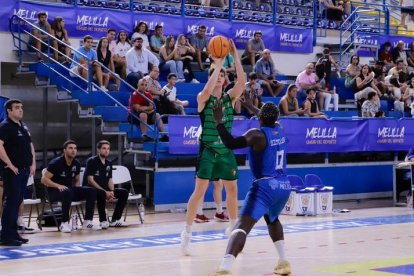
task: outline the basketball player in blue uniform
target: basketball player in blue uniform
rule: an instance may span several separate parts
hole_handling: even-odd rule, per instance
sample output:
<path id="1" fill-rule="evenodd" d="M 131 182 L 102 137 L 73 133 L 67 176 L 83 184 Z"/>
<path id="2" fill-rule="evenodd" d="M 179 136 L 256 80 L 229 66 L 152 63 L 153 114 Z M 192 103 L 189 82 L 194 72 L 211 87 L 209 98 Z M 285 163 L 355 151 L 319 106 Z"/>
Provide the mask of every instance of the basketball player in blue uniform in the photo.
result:
<path id="1" fill-rule="evenodd" d="M 214 119 L 221 139 L 225 146 L 231 149 L 250 147 L 249 156 L 250 167 L 254 178 L 252 185 L 246 197 L 237 222 L 231 233 L 225 255 L 218 270 L 212 275 L 231 275 L 231 268 L 237 256 L 242 250 L 246 241 L 246 237 L 258 220 L 263 216 L 267 224 L 269 234 L 274 244 L 279 255 L 279 259 L 278 263 L 274 269 L 274 274 L 287 275 L 291 273 L 290 263 L 285 259 L 283 228 L 278 218 L 289 197 L 291 189 L 290 183 L 285 173 L 286 169 L 286 148 L 287 140 L 280 125 L 277 122 L 279 115 L 279 110 L 274 104 L 269 102 L 262 106 L 261 110 L 255 109 L 256 113 L 260 122 L 260 129 L 254 128 L 249 130 L 241 136 L 234 138 L 226 129 L 222 122 L 223 114 L 221 101 L 217 101 L 213 107 L 214 115 Z"/>

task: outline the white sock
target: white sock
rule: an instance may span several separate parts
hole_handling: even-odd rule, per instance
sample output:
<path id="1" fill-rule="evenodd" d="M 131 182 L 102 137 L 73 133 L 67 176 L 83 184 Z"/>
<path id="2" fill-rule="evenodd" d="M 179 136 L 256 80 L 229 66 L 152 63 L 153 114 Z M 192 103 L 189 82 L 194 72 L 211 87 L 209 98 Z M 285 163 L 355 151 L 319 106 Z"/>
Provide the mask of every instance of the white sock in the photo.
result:
<path id="1" fill-rule="evenodd" d="M 191 227 L 193 226 L 189 225 L 187 225 L 185 226 L 185 230 L 187 233 L 191 233 Z"/>
<path id="2" fill-rule="evenodd" d="M 230 254 L 226 254 L 223 258 L 219 268 L 222 270 L 225 270 L 230 271 L 236 258 L 232 255 Z"/>
<path id="3" fill-rule="evenodd" d="M 17 225 L 20 226 L 25 226 L 23 219 L 22 215 L 21 217 L 20 215 L 17 220 Z"/>
<path id="4" fill-rule="evenodd" d="M 223 212 L 223 205 L 221 204 L 216 204 L 216 211 L 219 215 L 220 214 Z"/>
<path id="5" fill-rule="evenodd" d="M 200 204 L 197 210 L 197 215 L 203 215 L 203 204 Z"/>
<path id="6" fill-rule="evenodd" d="M 233 229 L 236 224 L 237 220 L 238 219 L 231 219 L 229 220 L 230 222 L 230 228 Z"/>
<path id="7" fill-rule="evenodd" d="M 275 242 L 274 241 L 274 245 L 279 256 L 279 259 L 282 260 L 286 260 L 285 253 L 285 249 L 284 244 L 285 246 L 284 240 L 279 240 Z"/>

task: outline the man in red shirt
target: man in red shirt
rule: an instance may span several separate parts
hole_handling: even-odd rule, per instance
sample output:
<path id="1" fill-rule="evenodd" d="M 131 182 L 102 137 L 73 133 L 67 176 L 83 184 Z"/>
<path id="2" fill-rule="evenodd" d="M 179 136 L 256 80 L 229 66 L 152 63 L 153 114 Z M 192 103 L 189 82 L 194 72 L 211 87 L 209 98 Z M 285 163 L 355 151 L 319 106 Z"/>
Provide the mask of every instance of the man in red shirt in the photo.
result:
<path id="1" fill-rule="evenodd" d="M 129 101 L 129 111 L 140 118 L 141 122 L 132 116 L 129 116 L 129 122 L 140 125 L 141 132 L 144 142 L 155 140 L 147 135 L 147 125 L 154 124 L 156 120 L 158 123 L 159 131 L 162 132 L 164 131 L 163 123 L 162 120 L 159 120 L 161 114 L 156 113 L 154 117 L 154 106 L 146 99 L 139 94 L 143 94 L 147 98 L 153 102 L 153 98 L 152 94 L 146 91 L 147 80 L 141 78 L 138 82 L 138 92 L 134 91 Z M 168 137 L 165 133 L 161 138 L 160 141 L 166 142 L 170 139 Z"/>

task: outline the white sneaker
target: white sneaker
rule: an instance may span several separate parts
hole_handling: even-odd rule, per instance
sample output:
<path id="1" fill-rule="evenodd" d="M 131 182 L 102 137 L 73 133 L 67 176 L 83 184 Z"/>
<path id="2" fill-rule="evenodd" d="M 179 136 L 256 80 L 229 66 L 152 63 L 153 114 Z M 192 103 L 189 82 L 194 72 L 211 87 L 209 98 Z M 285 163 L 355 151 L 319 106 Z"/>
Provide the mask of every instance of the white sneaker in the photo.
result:
<path id="1" fill-rule="evenodd" d="M 59 225 L 59 230 L 63 233 L 70 233 L 72 232 L 72 228 L 69 222 L 62 222 L 60 226 Z"/>
<path id="2" fill-rule="evenodd" d="M 274 271 L 273 272 L 278 275 L 287 275 L 291 274 L 291 267 L 289 262 L 285 260 L 279 260 L 278 263 L 274 269 Z"/>
<path id="3" fill-rule="evenodd" d="M 128 227 L 128 226 L 124 221 L 120 220 L 115 220 L 117 221 L 113 221 L 109 223 L 109 226 L 112 227 Z"/>
<path id="4" fill-rule="evenodd" d="M 82 227 L 83 230 L 100 230 L 103 229 L 99 226 L 93 224 L 91 220 L 84 220 Z"/>
<path id="5" fill-rule="evenodd" d="M 103 229 L 108 229 L 110 225 L 108 221 L 103 221 L 101 222 L 100 223 L 100 227 Z"/>
<path id="6" fill-rule="evenodd" d="M 200 83 L 197 79 L 193 78 L 191 81 L 191 83 L 198 84 Z"/>
<path id="7" fill-rule="evenodd" d="M 105 92 L 108 92 L 108 89 L 104 86 L 100 86 L 100 89 Z"/>
<path id="8" fill-rule="evenodd" d="M 182 230 L 184 231 L 181 234 L 181 250 L 182 254 L 187 256 L 190 255 L 190 244 L 192 235 L 191 233 L 187 233 L 186 230 Z"/>

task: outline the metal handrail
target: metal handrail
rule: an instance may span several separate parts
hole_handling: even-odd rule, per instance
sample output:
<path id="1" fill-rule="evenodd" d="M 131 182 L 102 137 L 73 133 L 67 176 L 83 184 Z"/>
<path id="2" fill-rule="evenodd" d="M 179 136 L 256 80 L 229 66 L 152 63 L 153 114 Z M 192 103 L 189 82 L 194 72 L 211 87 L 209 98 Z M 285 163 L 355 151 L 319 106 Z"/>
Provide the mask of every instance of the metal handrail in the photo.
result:
<path id="1" fill-rule="evenodd" d="M 17 15 L 13 15 L 10 20 L 9 25 L 9 29 L 13 37 L 14 46 L 19 50 L 19 67 L 21 68 L 23 62 L 22 59 L 22 51 L 21 44 L 22 42 L 28 46 L 34 48 L 27 42 L 21 38 L 21 25 L 17 22 L 18 30 L 18 35 L 17 38 L 12 27 L 14 24 L 14 19 L 23 22 L 39 32 L 48 36 L 48 42 L 47 44 L 26 30 L 22 31 L 35 39 L 48 46 L 48 52 L 47 57 L 49 62 L 51 60 L 55 61 L 54 64 L 57 64 L 68 71 L 71 70 L 66 67 L 52 58 L 50 54 L 51 49 L 58 50 L 50 45 L 50 41 L 53 40 L 57 41 L 57 39 L 47 32 L 28 21 L 22 18 Z M 88 91 L 87 91 L 65 76 L 56 70 L 48 63 L 44 63 L 49 69 L 85 93 L 92 93 L 92 86 L 96 87 L 116 104 L 128 112 L 132 116 L 141 122 L 145 124 L 152 130 L 154 129 L 149 125 L 142 121 L 137 115 L 132 112 L 115 98 L 107 92 L 103 90 L 92 82 L 92 76 L 89 72 L 92 72 L 91 68 L 92 64 L 88 57 L 63 41 L 58 42 L 69 48 L 74 52 L 87 59 L 89 64 L 88 69 L 88 79 L 87 81 L 77 74 L 74 74 L 88 84 Z M 91 61 L 107 70 L 131 90 L 135 90 L 153 106 L 156 114 L 156 107 L 155 103 L 144 95 L 144 94 L 137 90 L 121 78 L 115 73 L 98 61 Z M 62 55 L 79 65 L 81 65 L 71 58 L 73 57 L 68 56 L 63 52 Z M 35 50 L 45 57 L 46 54 L 36 49 Z M 18 41 L 18 47 L 16 44 L 16 38 Z"/>

